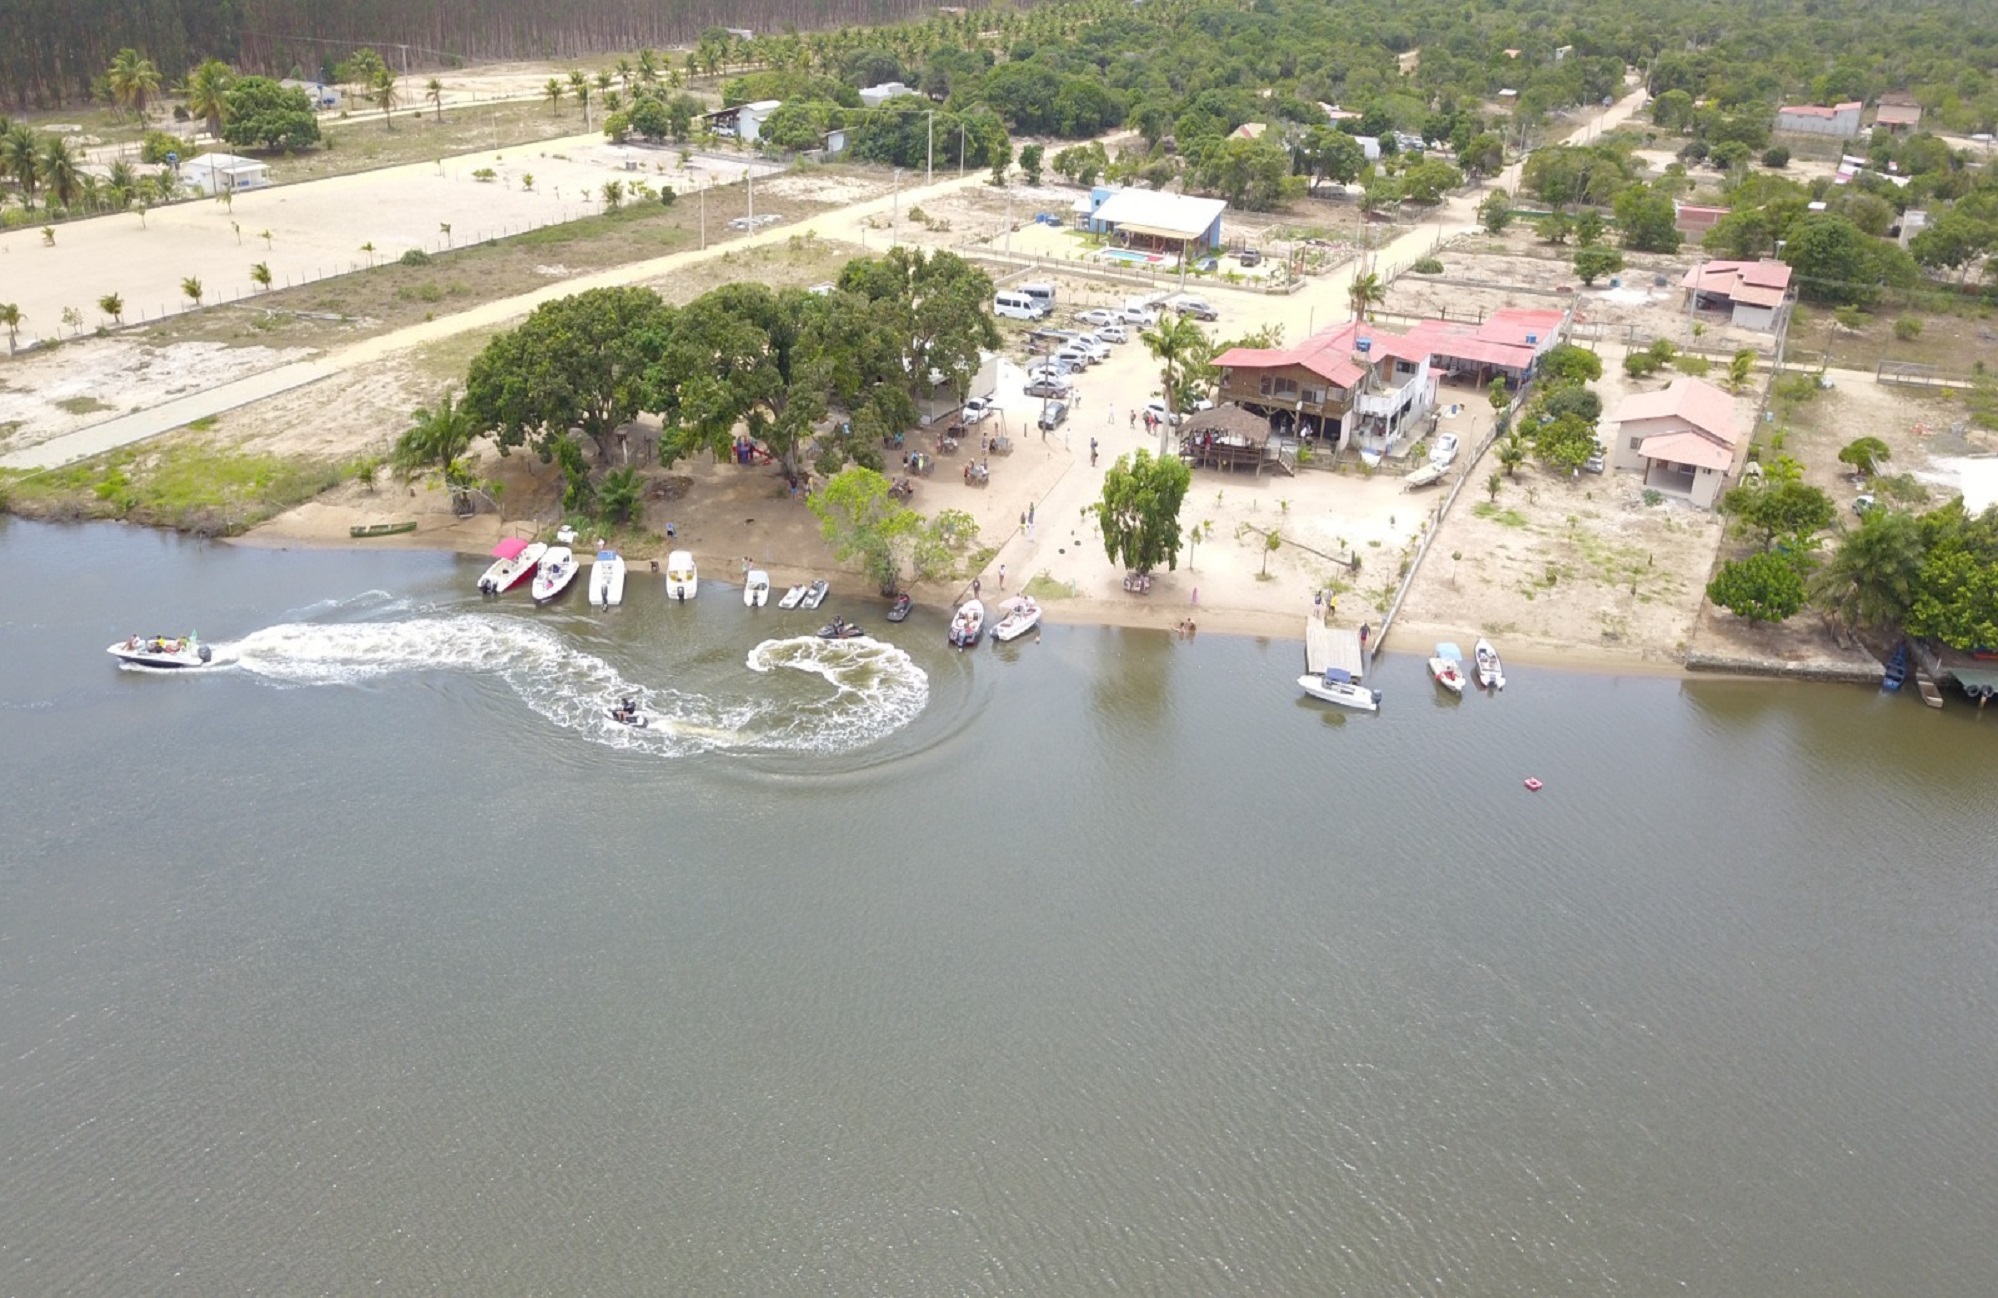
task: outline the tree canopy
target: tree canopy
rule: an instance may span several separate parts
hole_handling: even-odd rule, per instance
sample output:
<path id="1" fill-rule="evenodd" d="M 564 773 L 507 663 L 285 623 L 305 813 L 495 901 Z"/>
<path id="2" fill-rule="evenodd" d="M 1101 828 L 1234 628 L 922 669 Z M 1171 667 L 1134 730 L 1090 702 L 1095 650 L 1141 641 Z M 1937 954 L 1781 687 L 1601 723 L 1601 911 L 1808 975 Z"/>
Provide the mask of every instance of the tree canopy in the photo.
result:
<path id="1" fill-rule="evenodd" d="M 1100 501 L 1094 506 L 1108 559 L 1122 567 L 1144 573 L 1161 566 L 1175 568 L 1182 540 L 1179 511 L 1191 483 L 1191 469 L 1175 455 L 1154 459 L 1148 451 L 1141 449 L 1119 458 L 1106 474 Z"/>
<path id="2" fill-rule="evenodd" d="M 222 139 L 233 147 L 295 150 L 307 148 L 320 141 L 320 130 L 310 97 L 303 89 L 285 87 L 267 77 L 251 76 L 234 80 L 223 93 Z"/>

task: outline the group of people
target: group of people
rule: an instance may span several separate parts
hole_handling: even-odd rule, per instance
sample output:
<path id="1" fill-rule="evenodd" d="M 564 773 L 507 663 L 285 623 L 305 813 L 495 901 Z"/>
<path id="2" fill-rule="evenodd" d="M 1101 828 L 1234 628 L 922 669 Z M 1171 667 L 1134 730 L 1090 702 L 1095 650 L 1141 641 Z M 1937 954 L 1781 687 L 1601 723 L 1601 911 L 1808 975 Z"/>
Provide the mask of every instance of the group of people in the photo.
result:
<path id="1" fill-rule="evenodd" d="M 619 705 L 611 710 L 611 716 L 614 721 L 627 725 L 642 725 L 642 717 L 635 700 L 629 697 L 625 697 L 620 700 Z"/>

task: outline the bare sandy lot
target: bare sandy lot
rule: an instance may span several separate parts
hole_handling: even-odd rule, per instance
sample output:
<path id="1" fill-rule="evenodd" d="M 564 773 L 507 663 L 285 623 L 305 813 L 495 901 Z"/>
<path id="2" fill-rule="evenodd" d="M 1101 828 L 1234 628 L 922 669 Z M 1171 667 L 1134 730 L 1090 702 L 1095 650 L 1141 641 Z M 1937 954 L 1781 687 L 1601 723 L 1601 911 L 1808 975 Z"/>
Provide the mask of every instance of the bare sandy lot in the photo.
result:
<path id="1" fill-rule="evenodd" d="M 140 338 L 118 337 L 28 354 L 0 368 L 0 448 L 42 441 L 142 405 L 152 405 L 185 393 L 202 391 L 307 356 L 307 349 L 233 347 L 202 341 L 158 347 Z"/>

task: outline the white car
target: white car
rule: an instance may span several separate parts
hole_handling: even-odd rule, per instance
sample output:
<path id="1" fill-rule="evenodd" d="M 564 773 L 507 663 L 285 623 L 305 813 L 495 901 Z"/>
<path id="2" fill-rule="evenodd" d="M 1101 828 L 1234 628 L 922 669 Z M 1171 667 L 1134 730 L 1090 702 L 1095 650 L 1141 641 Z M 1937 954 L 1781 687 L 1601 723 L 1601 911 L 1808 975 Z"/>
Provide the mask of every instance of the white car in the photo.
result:
<path id="1" fill-rule="evenodd" d="M 994 408 L 993 402 L 988 398 L 972 398 L 966 402 L 962 408 L 960 418 L 962 423 L 967 426 L 975 425 L 990 416 Z"/>
<path id="2" fill-rule="evenodd" d="M 1124 323 L 1150 328 L 1158 323 L 1158 312 L 1151 307 L 1127 305 L 1119 310 L 1118 315 Z"/>
<path id="3" fill-rule="evenodd" d="M 1446 432 L 1437 435 L 1431 445 L 1428 458 L 1429 463 L 1438 467 L 1446 467 L 1455 460 L 1459 447 L 1459 441 L 1456 434 Z"/>
<path id="4" fill-rule="evenodd" d="M 1073 341 L 1069 346 L 1086 352 L 1097 362 L 1107 361 L 1112 354 L 1110 344 L 1094 335 L 1087 335 Z"/>
<path id="5" fill-rule="evenodd" d="M 1084 323 L 1094 326 L 1106 325 L 1112 323 L 1118 319 L 1117 314 L 1108 309 L 1098 308 L 1077 313 L 1076 319 Z"/>
<path id="6" fill-rule="evenodd" d="M 1095 330 L 1095 337 L 1104 342 L 1116 344 L 1122 344 L 1128 342 L 1130 335 L 1122 323 L 1113 322 L 1101 326 Z"/>
<path id="7" fill-rule="evenodd" d="M 1099 359 L 1093 350 L 1085 346 L 1079 340 L 1070 342 L 1054 355 L 1057 362 L 1067 362 L 1078 368 L 1085 368 L 1094 363 Z"/>

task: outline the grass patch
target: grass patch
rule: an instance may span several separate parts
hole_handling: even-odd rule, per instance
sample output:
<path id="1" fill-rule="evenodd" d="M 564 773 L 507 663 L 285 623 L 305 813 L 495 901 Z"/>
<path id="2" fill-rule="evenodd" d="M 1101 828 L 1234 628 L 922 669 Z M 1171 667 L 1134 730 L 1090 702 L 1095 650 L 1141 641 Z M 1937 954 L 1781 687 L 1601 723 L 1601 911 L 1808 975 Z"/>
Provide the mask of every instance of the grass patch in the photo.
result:
<path id="1" fill-rule="evenodd" d="M 59 408 L 72 415 L 81 416 L 113 409 L 112 406 L 88 395 L 82 395 L 58 400 L 54 404 Z"/>
<path id="2" fill-rule="evenodd" d="M 1024 588 L 1024 592 L 1038 601 L 1046 602 L 1071 598 L 1074 594 L 1068 582 L 1055 580 L 1045 572 L 1040 572 L 1029 579 Z"/>
<path id="3" fill-rule="evenodd" d="M 1509 507 L 1500 507 L 1495 502 L 1488 501 L 1475 504 L 1473 508 L 1474 516 L 1498 522 L 1504 526 L 1515 528 L 1525 528 L 1528 524 L 1528 520 L 1524 514 L 1517 510 Z"/>
<path id="4" fill-rule="evenodd" d="M 118 518 L 209 535 L 233 535 L 329 489 L 342 481 L 342 466 L 331 462 L 269 454 L 248 453 L 191 442 L 128 448 L 70 466 L 32 474 L 11 475 L 2 482 L 7 509 L 27 516 L 70 520 Z"/>

